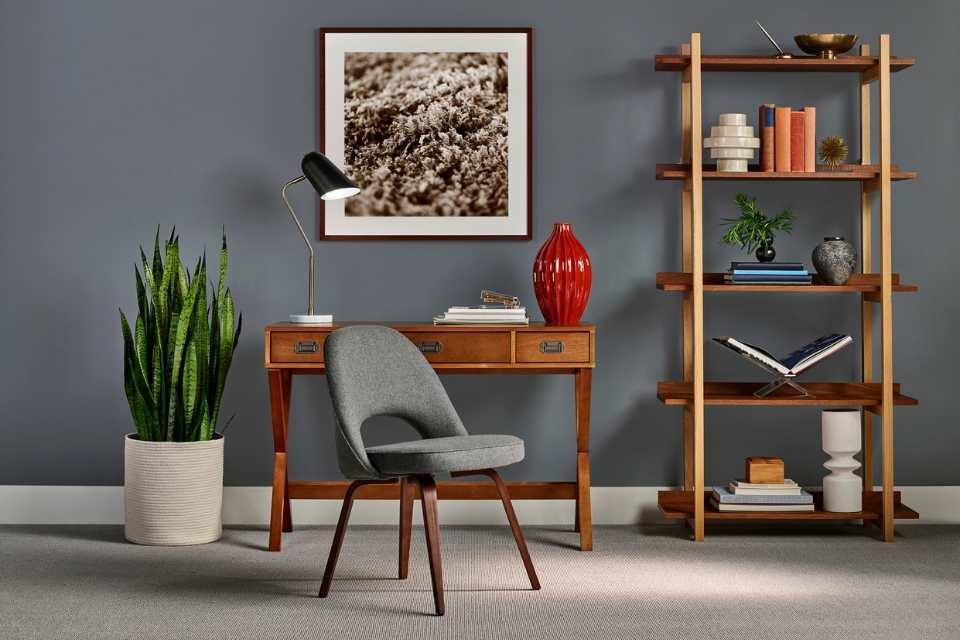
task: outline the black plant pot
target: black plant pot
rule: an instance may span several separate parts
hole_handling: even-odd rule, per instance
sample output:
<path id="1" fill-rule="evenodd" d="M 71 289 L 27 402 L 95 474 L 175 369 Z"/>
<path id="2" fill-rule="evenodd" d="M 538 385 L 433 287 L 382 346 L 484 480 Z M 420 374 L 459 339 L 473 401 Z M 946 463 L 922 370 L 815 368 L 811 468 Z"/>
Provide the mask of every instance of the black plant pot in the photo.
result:
<path id="1" fill-rule="evenodd" d="M 771 262 L 776 258 L 776 252 L 772 245 L 772 241 L 761 245 L 756 249 L 755 256 L 760 263 Z"/>

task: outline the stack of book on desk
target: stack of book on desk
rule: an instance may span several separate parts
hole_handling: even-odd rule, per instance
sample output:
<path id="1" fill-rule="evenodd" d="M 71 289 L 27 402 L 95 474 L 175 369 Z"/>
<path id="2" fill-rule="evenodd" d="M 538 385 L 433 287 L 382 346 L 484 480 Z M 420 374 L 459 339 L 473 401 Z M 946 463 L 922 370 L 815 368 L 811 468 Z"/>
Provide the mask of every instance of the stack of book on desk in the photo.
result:
<path id="1" fill-rule="evenodd" d="M 726 487 L 715 487 L 711 496 L 711 505 L 719 511 L 748 511 L 752 512 L 769 511 L 814 511 L 813 496 L 804 490 L 792 480 L 786 479 L 780 483 L 749 483 L 737 480 L 732 482 Z"/>
<path id="2" fill-rule="evenodd" d="M 530 323 L 526 313 L 525 307 L 509 307 L 493 305 L 482 305 L 480 306 L 451 306 L 448 311 L 434 318 L 434 325 L 490 325 L 519 324 L 526 325 Z"/>
<path id="3" fill-rule="evenodd" d="M 724 282 L 731 284 L 753 284 L 782 285 L 786 284 L 805 285 L 811 284 L 812 279 L 802 263 L 786 262 L 732 262 L 730 270 L 724 275 Z"/>

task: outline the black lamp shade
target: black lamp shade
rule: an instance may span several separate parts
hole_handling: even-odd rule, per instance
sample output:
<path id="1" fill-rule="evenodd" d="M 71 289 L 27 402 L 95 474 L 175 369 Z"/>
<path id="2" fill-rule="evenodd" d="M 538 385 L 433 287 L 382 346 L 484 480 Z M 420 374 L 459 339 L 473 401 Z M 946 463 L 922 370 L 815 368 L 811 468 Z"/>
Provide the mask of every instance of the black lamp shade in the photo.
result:
<path id="1" fill-rule="evenodd" d="M 358 194 L 360 190 L 344 173 L 325 156 L 317 152 L 309 152 L 304 157 L 301 164 L 303 174 L 324 200 L 335 200 L 349 197 Z"/>

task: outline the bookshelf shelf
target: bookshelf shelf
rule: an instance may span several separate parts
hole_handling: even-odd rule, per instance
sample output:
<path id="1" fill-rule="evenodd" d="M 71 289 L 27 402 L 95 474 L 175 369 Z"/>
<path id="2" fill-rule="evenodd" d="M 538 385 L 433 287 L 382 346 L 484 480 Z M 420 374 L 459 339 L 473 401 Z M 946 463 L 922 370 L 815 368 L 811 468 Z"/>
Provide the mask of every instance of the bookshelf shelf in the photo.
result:
<path id="1" fill-rule="evenodd" d="M 765 180 L 812 181 L 840 182 L 845 181 L 869 181 L 877 178 L 880 172 L 879 165 L 841 165 L 837 170 L 831 170 L 819 164 L 817 172 L 767 172 L 759 171 L 757 165 L 751 165 L 747 172 L 724 172 L 716 171 L 716 165 L 704 164 L 702 174 L 702 180 L 729 180 L 742 181 Z M 691 177 L 690 165 L 682 163 L 656 164 L 656 180 L 685 180 Z M 891 179 L 895 181 L 911 180 L 917 177 L 917 172 L 900 171 L 894 164 L 891 173 Z"/>
<path id="2" fill-rule="evenodd" d="M 817 275 L 813 275 L 813 283 L 809 285 L 783 285 L 771 284 L 757 285 L 724 283 L 724 273 L 703 273 L 703 292 L 779 292 L 802 293 L 850 293 L 877 294 L 881 287 L 881 279 L 879 274 L 854 274 L 846 285 L 828 285 Z M 688 292 L 692 290 L 692 274 L 688 272 L 659 272 L 656 276 L 656 285 L 658 289 L 670 292 Z M 901 284 L 899 274 L 892 274 L 892 291 L 897 292 L 916 292 L 919 288 L 915 285 Z"/>
<path id="3" fill-rule="evenodd" d="M 758 56 L 702 55 L 701 34 L 693 32 L 689 44 L 681 44 L 679 55 L 656 55 L 655 69 L 680 73 L 680 157 L 677 163 L 656 165 L 656 180 L 676 180 L 680 186 L 682 259 L 679 271 L 656 274 L 657 288 L 681 293 L 682 380 L 658 382 L 657 396 L 664 403 L 682 408 L 683 478 L 682 491 L 660 492 L 659 505 L 665 516 L 689 521 L 695 542 L 704 540 L 705 520 L 858 520 L 879 526 L 882 541 L 893 542 L 895 518 L 918 518 L 917 513 L 901 504 L 894 486 L 894 406 L 917 405 L 917 400 L 902 394 L 893 377 L 893 292 L 916 292 L 917 286 L 902 283 L 892 264 L 892 182 L 917 178 L 916 172 L 902 171 L 891 162 L 891 73 L 913 67 L 915 59 L 890 56 L 890 35 L 880 34 L 878 55 L 871 55 L 870 45 L 860 45 L 859 55 L 846 55 L 834 60 L 802 57 L 784 60 Z M 820 494 L 816 494 L 817 512 L 718 512 L 708 502 L 705 481 L 705 409 L 707 405 L 841 407 L 862 407 L 863 445 L 864 511 L 856 513 L 835 514 L 822 511 Z M 858 216 L 860 226 L 859 273 L 843 286 L 828 286 L 816 276 L 812 285 L 725 285 L 722 273 L 703 273 L 703 183 L 721 180 L 754 181 L 771 180 L 802 183 L 831 182 L 858 186 L 860 194 Z M 754 167 L 746 173 L 718 172 L 715 165 L 703 164 L 703 72 L 843 72 L 854 74 L 859 92 L 859 162 L 830 169 L 818 165 L 816 172 L 760 172 Z M 791 396 L 784 388 L 763 399 L 752 395 L 763 383 L 747 382 L 706 382 L 704 378 L 704 292 L 854 293 L 860 295 L 862 380 L 848 383 L 803 383 L 814 397 Z M 875 434 L 874 414 L 879 415 L 882 491 L 873 491 Z M 871 97 L 876 95 L 876 164 L 874 158 Z M 879 353 L 875 368 L 874 349 Z"/>
<path id="4" fill-rule="evenodd" d="M 778 59 L 767 56 L 729 55 L 705 55 L 700 57 L 700 70 L 707 72 L 851 72 L 858 73 L 869 72 L 880 65 L 879 56 L 844 56 L 831 60 L 814 57 L 797 57 L 790 59 Z M 691 55 L 656 55 L 654 68 L 658 71 L 683 71 L 690 67 Z M 890 56 L 890 72 L 897 72 L 915 65 L 915 58 L 901 58 Z"/>
<path id="5" fill-rule="evenodd" d="M 804 397 L 783 388 L 763 398 L 755 397 L 753 393 L 764 386 L 765 382 L 704 382 L 704 404 L 708 406 L 812 406 L 835 407 L 863 407 L 870 410 L 880 406 L 882 389 L 879 383 L 801 383 L 813 395 Z M 690 405 L 693 401 L 693 386 L 692 382 L 672 381 L 662 381 L 657 384 L 657 398 L 666 405 Z M 917 405 L 919 400 L 900 394 L 900 384 L 894 384 L 894 405 Z"/>
<path id="6" fill-rule="evenodd" d="M 810 512 L 742 512 L 718 511 L 711 504 L 709 498 L 710 492 L 704 490 L 702 499 L 704 518 L 710 520 L 745 521 L 772 520 L 790 520 L 797 521 L 822 520 L 849 521 L 853 520 L 878 521 L 882 519 L 882 491 L 863 491 L 863 511 L 848 513 L 827 512 L 822 509 L 822 491 L 810 491 L 814 499 L 815 510 Z M 672 519 L 693 519 L 695 493 L 691 491 L 669 491 L 658 491 L 658 504 L 664 517 Z M 899 491 L 893 492 L 895 516 L 898 519 L 918 519 L 919 514 L 901 502 L 901 495 Z"/>

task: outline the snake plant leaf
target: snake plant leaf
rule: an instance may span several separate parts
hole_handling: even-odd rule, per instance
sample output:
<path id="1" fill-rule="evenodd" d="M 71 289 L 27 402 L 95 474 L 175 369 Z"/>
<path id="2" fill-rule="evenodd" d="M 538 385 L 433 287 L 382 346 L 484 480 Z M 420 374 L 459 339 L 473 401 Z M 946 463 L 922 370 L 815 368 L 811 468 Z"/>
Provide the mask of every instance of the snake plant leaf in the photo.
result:
<path id="1" fill-rule="evenodd" d="M 239 337 L 241 332 L 242 322 L 242 313 L 239 313 L 238 316 L 237 323 L 233 338 L 233 351 L 235 351 L 239 343 Z"/>
<path id="2" fill-rule="evenodd" d="M 121 309 L 121 325 L 123 334 L 124 382 L 124 389 L 139 438 L 146 440 L 150 437 L 150 425 L 149 420 L 145 413 L 145 406 L 142 398 L 138 392 L 134 380 L 133 364 L 131 356 L 132 340 L 128 339 L 129 333 L 129 325 Z"/>
<path id="3" fill-rule="evenodd" d="M 150 397 L 149 387 L 141 374 L 141 369 L 139 364 L 136 360 L 136 348 L 131 330 L 127 319 L 121 309 L 120 313 L 121 319 L 121 326 L 124 348 L 124 354 L 125 360 L 129 361 L 131 366 L 129 372 L 131 381 L 138 394 L 144 398 Z"/>
<path id="4" fill-rule="evenodd" d="M 193 278 L 198 282 L 197 297 L 195 303 L 193 325 L 191 331 L 193 341 L 196 345 L 198 365 L 197 377 L 198 381 L 198 391 L 201 396 L 206 397 L 209 383 L 209 321 L 206 294 L 206 259 L 204 254 Z"/>
<path id="5" fill-rule="evenodd" d="M 192 421 L 187 427 L 188 428 L 187 441 L 201 441 L 203 433 L 203 423 L 204 417 L 207 412 L 206 397 L 200 392 L 197 405 L 194 409 Z"/>
<path id="6" fill-rule="evenodd" d="M 208 440 L 212 439 L 214 431 L 213 424 L 209 412 L 209 407 L 204 403 L 202 414 L 202 416 L 198 438 L 200 440 Z"/>
<path id="7" fill-rule="evenodd" d="M 233 336 L 234 310 L 231 291 L 228 287 L 225 292 L 220 311 L 219 324 L 218 366 L 214 399 L 210 417 L 214 427 L 217 421 L 225 382 L 232 358 L 233 352 Z"/>
<path id="8" fill-rule="evenodd" d="M 163 264 L 160 246 L 159 233 L 159 226 L 158 224 L 155 237 L 153 261 L 153 279 L 158 283 L 161 281 L 163 273 Z"/>
<path id="9" fill-rule="evenodd" d="M 166 244 L 166 261 L 163 267 L 162 276 L 159 291 L 159 302 L 158 307 L 161 311 L 165 312 L 162 318 L 161 328 L 161 332 L 165 341 L 167 340 L 170 327 L 170 319 L 166 312 L 168 311 L 171 300 L 170 294 L 172 279 L 175 273 L 179 270 L 178 249 L 173 243 Z"/>
<path id="10" fill-rule="evenodd" d="M 189 286 L 189 276 L 182 262 L 179 266 L 178 281 L 180 298 L 182 299 L 186 297 Z"/>
<path id="11" fill-rule="evenodd" d="M 146 294 L 144 283 L 140 273 L 139 269 L 135 264 L 135 270 L 136 290 L 138 309 L 140 314 L 144 314 L 147 309 Z"/>
<path id="12" fill-rule="evenodd" d="M 144 317 L 143 315 L 138 315 L 135 323 L 134 338 L 134 342 L 136 349 L 135 353 L 139 370 L 142 377 L 146 380 L 148 379 L 147 375 L 148 371 L 150 354 L 148 350 L 147 340 Z"/>
<path id="13" fill-rule="evenodd" d="M 209 340 L 208 349 L 209 349 L 208 386 L 208 407 L 213 408 L 216 392 L 216 382 L 218 378 L 219 360 L 220 326 L 220 303 L 215 290 L 211 287 L 211 310 Z"/>
<path id="14" fill-rule="evenodd" d="M 228 253 L 226 241 L 225 230 L 222 235 L 222 242 L 220 254 L 219 269 L 219 275 L 217 291 L 217 300 L 223 300 L 226 275 L 228 264 Z"/>
<path id="15" fill-rule="evenodd" d="M 153 412 L 154 423 L 155 421 L 153 440 L 161 440 L 161 435 L 159 428 L 161 421 L 161 408 L 166 408 L 165 383 L 163 375 L 164 367 L 161 355 L 162 351 L 159 341 L 155 341 L 153 346 L 151 399 L 155 408 Z"/>
<path id="16" fill-rule="evenodd" d="M 143 276 L 146 283 L 146 289 L 145 293 L 148 297 L 145 301 L 146 310 L 145 317 L 145 322 L 148 326 L 152 326 L 152 316 L 156 313 L 155 306 L 157 299 L 154 292 L 156 288 L 152 270 L 147 260 L 146 254 L 140 246 L 141 259 L 143 271 Z M 154 306 L 151 310 L 151 302 Z"/>
<path id="17" fill-rule="evenodd" d="M 184 364 L 183 381 L 183 393 L 184 423 L 188 426 L 192 425 L 194 410 L 197 402 L 198 384 L 198 363 L 197 346 L 195 342 L 191 342 L 187 350 L 186 359 Z"/>
<path id="18" fill-rule="evenodd" d="M 181 373 L 181 365 L 192 315 L 198 281 L 195 281 L 188 293 L 182 309 L 177 315 L 176 328 L 173 342 L 173 353 L 171 367 L 170 386 L 171 390 L 177 390 Z M 176 421 L 176 410 L 179 405 L 175 402 L 177 394 L 170 394 L 170 407 L 168 417 L 167 439 L 172 441 L 174 428 Z"/>
<path id="19" fill-rule="evenodd" d="M 154 378 L 157 390 L 155 403 L 156 407 L 157 433 L 157 440 L 165 440 L 165 426 L 167 422 L 167 410 L 169 398 L 169 386 L 167 374 L 167 368 L 166 341 L 162 334 L 159 313 L 155 317 L 154 324 L 156 335 L 155 349 L 153 361 Z"/>

